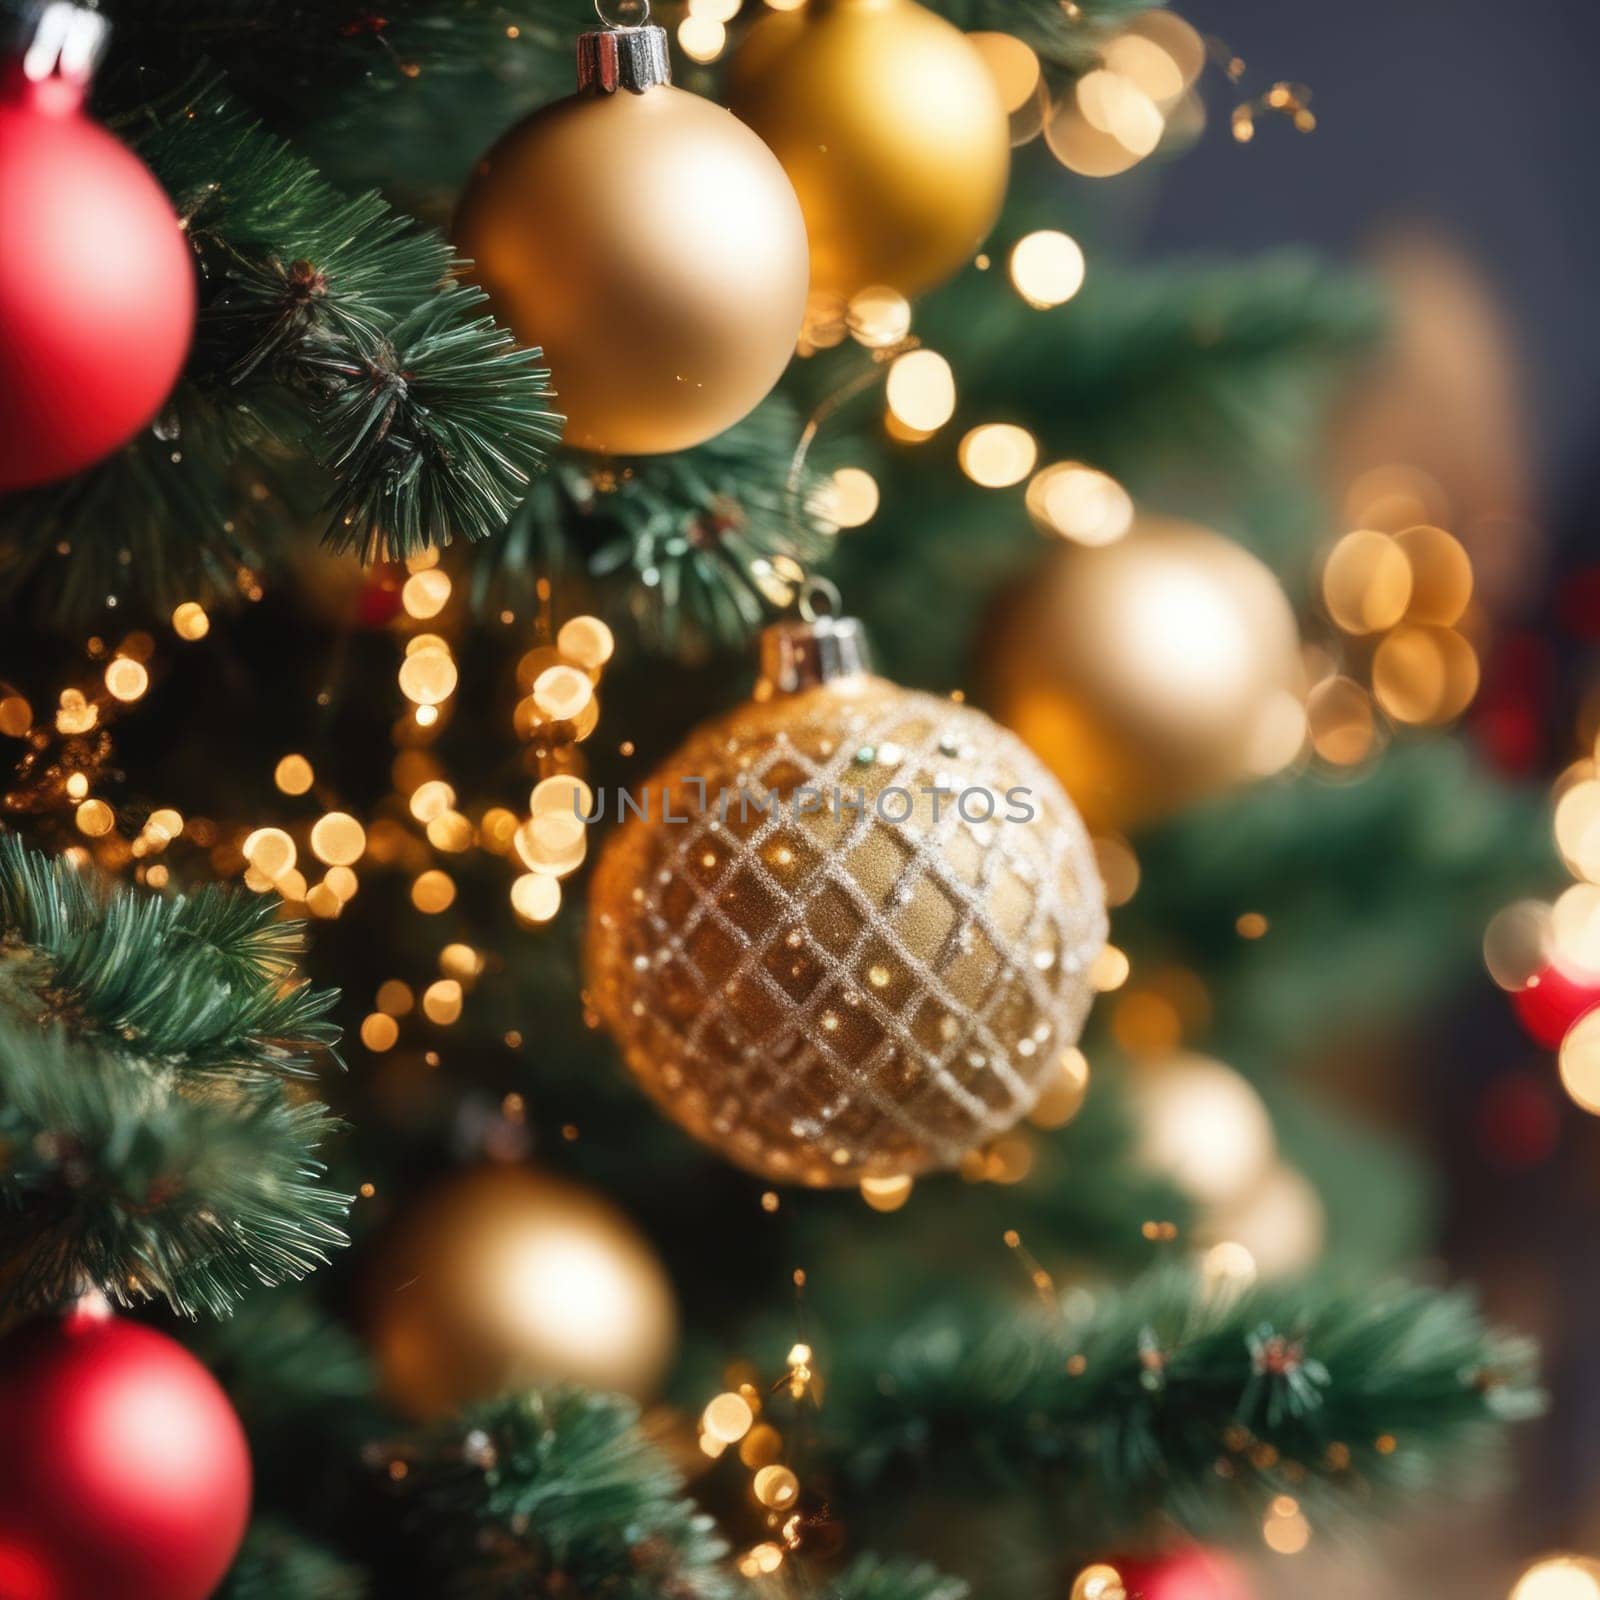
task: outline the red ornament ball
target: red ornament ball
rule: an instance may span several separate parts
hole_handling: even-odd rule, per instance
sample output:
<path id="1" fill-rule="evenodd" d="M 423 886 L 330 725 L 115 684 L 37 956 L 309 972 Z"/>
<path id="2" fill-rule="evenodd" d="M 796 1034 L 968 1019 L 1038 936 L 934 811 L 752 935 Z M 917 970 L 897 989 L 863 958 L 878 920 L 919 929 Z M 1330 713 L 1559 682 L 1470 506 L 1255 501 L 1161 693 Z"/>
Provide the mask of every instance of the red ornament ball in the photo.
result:
<path id="1" fill-rule="evenodd" d="M 81 86 L 57 76 L 30 82 L 16 63 L 0 63 L 0 273 L 0 493 L 72 475 L 114 450 L 150 422 L 169 394 L 183 365 L 193 331 L 196 297 L 192 255 L 168 197 L 139 159 L 83 112 Z"/>
<path id="2" fill-rule="evenodd" d="M 205 1600 L 222 1580 L 244 1535 L 251 1501 L 251 1466 L 243 1428 L 218 1383 L 183 1347 L 153 1328 L 81 1307 L 65 1317 L 29 1322 L 0 1343 L 0 1600 Z"/>
<path id="3" fill-rule="evenodd" d="M 1600 1003 L 1600 983 L 1578 981 L 1551 965 L 1538 974 L 1523 988 L 1512 995 L 1512 1005 L 1524 1029 L 1536 1043 L 1550 1049 L 1556 1049 L 1577 1020 Z"/>
<path id="4" fill-rule="evenodd" d="M 1252 1600 L 1252 1591 L 1242 1567 L 1226 1556 L 1198 1546 L 1165 1553 L 1162 1557 L 1143 1560 L 1116 1559 L 1112 1563 L 1120 1574 L 1128 1600 Z"/>

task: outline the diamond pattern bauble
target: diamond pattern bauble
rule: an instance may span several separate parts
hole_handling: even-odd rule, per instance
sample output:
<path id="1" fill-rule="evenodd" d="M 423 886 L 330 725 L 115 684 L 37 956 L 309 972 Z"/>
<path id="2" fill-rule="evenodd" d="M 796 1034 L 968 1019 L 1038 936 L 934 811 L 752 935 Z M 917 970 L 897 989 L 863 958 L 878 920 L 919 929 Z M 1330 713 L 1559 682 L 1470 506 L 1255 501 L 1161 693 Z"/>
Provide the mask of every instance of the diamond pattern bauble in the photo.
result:
<path id="1" fill-rule="evenodd" d="M 591 1001 L 620 1043 L 632 1071 L 671 1117 L 736 1163 L 775 1180 L 826 1186 L 947 1166 L 1026 1115 L 1079 1032 L 1091 1000 L 1088 970 L 1106 935 L 1103 895 L 1085 828 L 1057 783 L 1016 738 L 973 709 L 861 674 L 752 701 L 694 735 L 651 779 L 641 797 L 648 816 L 632 816 L 607 843 L 594 882 L 587 944 Z"/>

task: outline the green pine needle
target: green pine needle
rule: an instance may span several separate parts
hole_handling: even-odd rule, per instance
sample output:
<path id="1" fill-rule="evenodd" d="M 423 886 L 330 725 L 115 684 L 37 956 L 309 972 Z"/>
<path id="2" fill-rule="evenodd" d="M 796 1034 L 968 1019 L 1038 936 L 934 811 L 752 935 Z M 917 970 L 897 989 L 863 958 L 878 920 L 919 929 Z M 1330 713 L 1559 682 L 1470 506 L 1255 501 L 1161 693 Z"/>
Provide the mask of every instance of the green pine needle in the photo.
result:
<path id="1" fill-rule="evenodd" d="M 1541 1409 L 1530 1346 L 1487 1328 L 1468 1297 L 1422 1289 L 1300 1283 L 1267 1285 L 1239 1294 L 1211 1289 L 1186 1272 L 1159 1271 L 1121 1295 L 1106 1295 L 1087 1316 L 998 1313 L 950 1305 L 884 1347 L 878 1330 L 836 1361 L 825 1415 L 839 1469 L 868 1503 L 892 1493 L 919 1492 L 933 1478 L 1010 1494 L 1025 1490 L 1092 1529 L 1098 1545 L 1148 1534 L 1155 1523 L 1175 1523 L 1194 1537 L 1226 1536 L 1251 1527 L 1278 1493 L 1296 1496 L 1314 1522 L 1432 1490 L 1462 1493 L 1492 1460 L 1507 1424 Z"/>
<path id="2" fill-rule="evenodd" d="M 709 1518 L 685 1498 L 680 1473 L 639 1433 L 637 1408 L 628 1400 L 571 1389 L 529 1391 L 469 1410 L 465 1417 L 423 1436 L 404 1483 L 437 1537 L 454 1538 L 458 1558 L 444 1562 L 454 1576 L 449 1593 L 481 1600 L 569 1593 L 615 1600 L 735 1600 L 744 1590 L 726 1560 L 727 1547 Z"/>
<path id="3" fill-rule="evenodd" d="M 293 978 L 299 929 L 274 920 L 274 906 L 214 889 L 166 899 L 109 883 L 0 837 L 0 1201 L 0 1255 L 18 1262 L 5 1297 L 24 1306 L 51 1306 L 92 1284 L 123 1304 L 161 1295 L 181 1315 L 224 1314 L 249 1287 L 300 1278 L 346 1241 L 341 1226 L 350 1199 L 324 1189 L 318 1149 L 336 1125 L 324 1106 L 287 1091 L 338 1038 L 326 1016 L 336 997 Z"/>
<path id="4" fill-rule="evenodd" d="M 277 1519 L 261 1518 L 252 1523 L 235 1563 L 217 1594 L 217 1600 L 364 1600 L 370 1591 L 365 1575 L 319 1544 L 303 1536 Z"/>

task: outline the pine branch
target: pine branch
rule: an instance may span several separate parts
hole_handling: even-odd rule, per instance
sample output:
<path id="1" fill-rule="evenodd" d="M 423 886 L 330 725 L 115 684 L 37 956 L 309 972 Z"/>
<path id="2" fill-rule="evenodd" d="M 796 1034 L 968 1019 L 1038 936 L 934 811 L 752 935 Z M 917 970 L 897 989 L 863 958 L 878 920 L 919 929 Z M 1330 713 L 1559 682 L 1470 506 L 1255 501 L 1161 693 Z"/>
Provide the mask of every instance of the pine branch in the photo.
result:
<path id="1" fill-rule="evenodd" d="M 814 1584 L 803 1566 L 787 1565 L 779 1578 L 749 1584 L 736 1575 L 712 1520 L 686 1498 L 681 1474 L 639 1431 L 637 1407 L 625 1399 L 570 1389 L 529 1390 L 473 1409 L 465 1416 L 379 1454 L 407 1462 L 402 1482 L 453 1595 L 493 1600 L 578 1595 L 595 1600 L 755 1600 L 756 1594 L 815 1600 L 967 1600 L 968 1587 L 925 1566 L 862 1555 L 836 1578 Z"/>
<path id="2" fill-rule="evenodd" d="M 348 199 L 327 185 L 303 158 L 253 124 L 212 84 L 139 118 L 137 145 L 185 216 L 202 284 L 195 346 L 177 397 L 159 431 L 85 475 L 8 500 L 0 520 L 15 547 L 3 575 L 11 588 L 40 572 L 54 579 L 52 558 L 63 543 L 73 555 L 56 599 L 64 614 L 80 617 L 129 585 L 142 598 L 167 607 L 272 545 L 276 482 L 295 464 L 325 486 L 328 544 L 372 558 L 496 534 L 523 497 L 560 429 L 536 350 L 521 350 L 484 312 L 481 292 L 453 281 L 454 258 L 445 241 L 396 215 L 374 194 Z M 261 526 L 239 531 L 253 504 Z"/>
<path id="3" fill-rule="evenodd" d="M 0 1145 L 0 1253 L 17 1261 L 5 1298 L 26 1306 L 52 1305 L 92 1284 L 123 1304 L 161 1295 L 179 1314 L 225 1313 L 249 1287 L 300 1278 L 341 1244 L 348 1198 L 323 1189 L 316 1151 L 336 1125 L 322 1104 L 288 1096 L 286 1079 L 307 1076 L 314 1053 L 330 1050 L 337 1034 L 325 1018 L 336 997 L 292 980 L 297 929 L 269 922 L 273 908 L 210 889 L 192 898 L 161 899 L 100 881 L 33 853 L 9 836 L 0 840 Z"/>
<path id="4" fill-rule="evenodd" d="M 1121 925 L 1131 948 L 1153 959 L 1203 960 L 1219 1011 L 1246 1047 L 1266 1060 L 1303 1055 L 1305 1042 L 1350 1024 L 1349 996 L 1361 994 L 1360 1022 L 1370 1026 L 1416 1005 L 1442 982 L 1477 965 L 1483 926 L 1494 910 L 1532 885 L 1552 882 L 1556 868 L 1541 794 L 1507 784 L 1471 761 L 1459 743 L 1437 739 L 1393 748 L 1356 782 L 1332 783 L 1312 773 L 1289 785 L 1271 784 L 1193 812 L 1139 842 L 1144 884 Z M 1267 916 L 1270 932 L 1262 941 L 1242 942 L 1230 932 L 1241 909 L 1255 909 Z"/>
<path id="5" fill-rule="evenodd" d="M 868 1555 L 860 1558 L 826 1589 L 828 1600 L 967 1600 L 971 1592 L 966 1582 L 941 1573 L 929 1566 L 887 1561 Z"/>
<path id="6" fill-rule="evenodd" d="M 242 1549 L 217 1595 L 217 1600 L 363 1600 L 370 1590 L 365 1575 L 319 1544 L 309 1540 L 275 1518 L 259 1518 L 251 1524 Z"/>
<path id="7" fill-rule="evenodd" d="M 884 1348 L 877 1336 L 835 1363 L 825 1420 L 832 1431 L 834 1459 L 867 1503 L 924 1488 L 929 1477 L 1010 1494 L 1024 1487 L 1092 1533 L 1100 1548 L 1167 1520 L 1199 1538 L 1239 1531 L 1257 1521 L 1274 1495 L 1293 1494 L 1314 1521 L 1436 1490 L 1463 1493 L 1495 1452 L 1504 1425 L 1540 1408 L 1528 1345 L 1488 1329 L 1465 1297 L 1419 1289 L 1340 1288 L 1315 1283 L 1257 1288 L 1239 1297 L 1217 1296 L 1184 1274 L 1161 1272 L 1082 1318 L 1019 1314 L 975 1322 L 972 1311 L 947 1309 Z"/>
<path id="8" fill-rule="evenodd" d="M 789 602 L 802 578 L 831 549 L 832 529 L 815 510 L 823 473 L 808 459 L 791 485 L 801 424 L 791 404 L 773 397 L 745 420 L 706 444 L 683 453 L 600 465 L 577 457 L 563 457 L 513 519 L 505 535 L 477 554 L 473 600 L 481 610 L 526 606 L 537 582 L 571 562 L 612 597 L 611 610 L 625 612 L 650 646 L 686 655 L 743 644 L 773 612 Z"/>
<path id="9" fill-rule="evenodd" d="M 346 1325 L 320 1310 L 305 1290 L 280 1289 L 249 1294 L 229 1319 L 202 1325 L 187 1340 L 225 1389 L 247 1428 L 258 1463 L 266 1444 L 282 1444 L 286 1460 L 303 1448 L 311 1428 L 328 1435 L 330 1420 L 342 1416 L 365 1419 L 374 1389 L 374 1377 L 364 1349 Z"/>
<path id="10" fill-rule="evenodd" d="M 469 1411 L 464 1419 L 424 1435 L 414 1449 L 404 1482 L 439 1549 L 440 1569 L 452 1575 L 449 1593 L 483 1599 L 578 1594 L 616 1600 L 734 1600 L 743 1592 L 710 1519 L 685 1498 L 681 1476 L 637 1431 L 637 1410 L 629 1401 L 575 1390 L 531 1390 Z"/>
<path id="11" fill-rule="evenodd" d="M 339 1030 L 326 1019 L 338 996 L 292 977 L 302 942 L 301 925 L 277 920 L 275 903 L 209 885 L 194 895 L 163 898 L 113 884 L 26 848 L 16 836 L 0 837 L 0 999 L 96 1040 L 110 1051 L 188 1075 L 309 1076 L 314 1056 L 333 1049 Z"/>
<path id="12" fill-rule="evenodd" d="M 1050 454 L 1077 455 L 1137 482 L 1152 450 L 1222 461 L 1300 458 L 1343 360 L 1368 345 L 1381 328 L 1381 303 L 1367 279 L 1288 250 L 1244 263 L 1194 263 L 1145 269 L 1101 262 L 1069 305 L 1041 313 L 991 283 L 958 282 L 919 311 L 919 330 L 932 347 L 958 350 L 962 403 L 976 416 L 1004 415 L 1029 424 Z M 1020 202 L 1003 226 L 1006 237 L 1031 225 Z"/>

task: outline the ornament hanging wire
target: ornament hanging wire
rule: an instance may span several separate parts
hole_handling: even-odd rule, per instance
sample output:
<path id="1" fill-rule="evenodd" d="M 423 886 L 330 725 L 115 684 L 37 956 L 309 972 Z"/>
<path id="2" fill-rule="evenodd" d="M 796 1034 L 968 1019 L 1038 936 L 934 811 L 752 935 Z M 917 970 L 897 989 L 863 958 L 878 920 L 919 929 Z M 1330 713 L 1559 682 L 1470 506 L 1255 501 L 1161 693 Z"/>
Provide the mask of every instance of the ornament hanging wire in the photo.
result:
<path id="1" fill-rule="evenodd" d="M 842 615 L 842 596 L 837 586 L 827 578 L 813 574 L 808 576 L 799 593 L 798 608 L 801 618 L 807 622 L 815 622 L 821 617 L 837 617 Z"/>
<path id="2" fill-rule="evenodd" d="M 650 20 L 650 0 L 594 0 L 594 9 L 602 24 L 608 28 L 629 28 L 647 26 Z"/>

